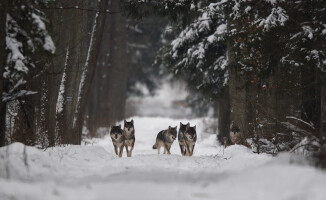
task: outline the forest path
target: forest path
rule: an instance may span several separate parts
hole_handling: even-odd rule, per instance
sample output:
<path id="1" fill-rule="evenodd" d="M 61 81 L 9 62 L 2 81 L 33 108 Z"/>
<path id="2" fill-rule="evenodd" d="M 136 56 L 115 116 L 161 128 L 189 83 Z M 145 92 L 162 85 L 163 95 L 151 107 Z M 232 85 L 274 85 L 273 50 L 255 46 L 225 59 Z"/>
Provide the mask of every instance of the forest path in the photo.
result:
<path id="1" fill-rule="evenodd" d="M 102 139 L 94 139 L 86 146 L 75 146 L 57 147 L 43 151 L 17 143 L 0 149 L 0 200 L 14 199 L 41 200 L 49 199 L 72 200 L 132 199 L 138 200 L 157 199 L 244 199 L 252 200 L 271 199 L 323 199 L 326 195 L 326 173 L 307 165 L 299 164 L 300 159 L 295 159 L 286 154 L 274 158 L 265 154 L 255 154 L 245 147 L 235 145 L 224 149 L 217 144 L 215 135 L 208 134 L 203 128 L 213 119 L 177 120 L 166 118 L 135 117 L 136 143 L 132 158 L 123 157 L 118 159 L 114 152 L 111 140 L 108 136 Z M 179 126 L 180 121 L 184 123 L 189 121 L 192 125 L 197 125 L 198 140 L 193 157 L 181 157 L 177 140 L 173 145 L 171 151 L 172 155 L 157 155 L 157 151 L 152 149 L 156 135 L 160 130 L 165 129 L 169 126 Z"/>

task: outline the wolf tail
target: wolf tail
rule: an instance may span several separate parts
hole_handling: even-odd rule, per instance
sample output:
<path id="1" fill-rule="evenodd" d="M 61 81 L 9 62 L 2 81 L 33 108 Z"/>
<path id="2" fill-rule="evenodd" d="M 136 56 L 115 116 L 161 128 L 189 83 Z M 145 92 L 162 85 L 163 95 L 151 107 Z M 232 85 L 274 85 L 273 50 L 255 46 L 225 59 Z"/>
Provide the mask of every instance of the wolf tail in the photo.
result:
<path id="1" fill-rule="evenodd" d="M 155 149 L 157 149 L 156 144 L 157 143 L 155 143 L 152 148 Z"/>

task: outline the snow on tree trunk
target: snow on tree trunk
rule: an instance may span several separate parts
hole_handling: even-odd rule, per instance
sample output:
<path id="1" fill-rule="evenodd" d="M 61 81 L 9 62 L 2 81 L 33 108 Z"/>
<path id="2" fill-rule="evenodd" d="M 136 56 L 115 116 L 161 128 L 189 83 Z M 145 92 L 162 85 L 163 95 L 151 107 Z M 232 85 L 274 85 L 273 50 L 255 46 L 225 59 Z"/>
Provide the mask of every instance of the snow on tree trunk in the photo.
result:
<path id="1" fill-rule="evenodd" d="M 85 63 L 90 38 L 89 34 L 90 30 L 89 23 L 89 12 L 77 9 L 67 10 L 63 9 L 62 11 L 59 9 L 65 19 L 67 18 L 71 20 L 65 20 L 60 24 L 55 24 L 55 27 L 59 27 L 60 35 L 54 40 L 59 42 L 59 44 L 63 45 L 64 53 L 62 53 L 61 62 L 55 64 L 61 66 L 60 75 L 58 80 L 57 95 L 60 93 L 60 82 L 62 79 L 64 68 L 66 66 L 65 74 L 64 91 L 62 108 L 62 112 L 57 115 L 55 109 L 54 111 L 56 116 L 56 133 L 61 139 L 63 143 L 74 144 L 78 144 L 78 137 L 74 134 L 73 127 L 73 121 L 76 110 L 78 99 L 79 89 L 79 85 L 83 72 L 83 63 Z M 86 0 L 80 1 L 75 0 L 73 1 L 61 1 L 63 5 L 68 7 L 72 5 L 82 7 L 87 7 L 90 1 Z M 67 56 L 67 47 L 69 49 L 69 53 Z M 58 96 L 56 96 L 56 101 L 58 100 Z M 57 107 L 57 101 L 54 106 Z M 57 17 L 55 14 L 53 17 Z"/>
<path id="2" fill-rule="evenodd" d="M 95 17 L 89 45 L 88 49 L 87 58 L 84 66 L 83 73 L 82 77 L 79 84 L 78 99 L 76 106 L 73 125 L 73 131 L 76 138 L 76 144 L 80 144 L 81 140 L 83 123 L 84 123 L 84 118 L 86 110 L 87 100 L 88 96 L 90 92 L 90 87 L 95 74 L 97 58 L 98 58 L 104 26 L 106 17 L 105 13 L 97 12 Z M 102 9 L 106 10 L 108 4 L 108 0 L 100 0 L 98 4 L 98 10 Z"/>

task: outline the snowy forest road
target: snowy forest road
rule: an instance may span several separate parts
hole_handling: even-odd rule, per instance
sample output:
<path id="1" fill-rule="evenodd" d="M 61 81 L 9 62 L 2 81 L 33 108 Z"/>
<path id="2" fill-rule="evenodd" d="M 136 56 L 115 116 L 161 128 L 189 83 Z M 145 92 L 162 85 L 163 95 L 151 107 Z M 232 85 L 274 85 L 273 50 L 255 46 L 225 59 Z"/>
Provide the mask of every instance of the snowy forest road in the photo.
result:
<path id="1" fill-rule="evenodd" d="M 135 117 L 136 142 L 133 157 L 127 159 L 125 151 L 122 159 L 118 158 L 114 153 L 112 142 L 108 135 L 102 139 L 86 140 L 88 145 L 59 147 L 50 148 L 45 151 L 15 143 L 0 149 L 0 200 L 19 199 L 30 200 L 74 200 L 132 199 L 136 200 L 177 199 L 246 199 L 250 200 L 275 199 L 298 199 L 321 200 L 326 198 L 326 173 L 306 164 L 302 160 L 285 153 L 275 158 L 265 154 L 255 154 L 245 147 L 236 145 L 231 146 L 224 149 L 217 144 L 215 135 L 206 133 L 204 129 L 211 119 L 178 120 L 166 118 Z M 181 157 L 178 142 L 174 142 L 171 151 L 172 155 L 157 155 L 157 151 L 152 149 L 157 132 L 170 126 L 179 126 L 180 121 L 184 123 L 189 121 L 192 126 L 197 124 L 198 140 L 193 157 Z"/>

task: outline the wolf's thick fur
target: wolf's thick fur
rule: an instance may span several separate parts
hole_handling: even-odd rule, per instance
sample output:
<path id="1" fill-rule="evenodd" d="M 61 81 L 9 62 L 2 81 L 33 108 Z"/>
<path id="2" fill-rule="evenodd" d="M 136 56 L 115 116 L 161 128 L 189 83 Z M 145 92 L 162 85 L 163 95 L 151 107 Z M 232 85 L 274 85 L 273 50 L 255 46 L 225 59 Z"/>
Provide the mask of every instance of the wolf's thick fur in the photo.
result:
<path id="1" fill-rule="evenodd" d="M 182 124 L 180 121 L 180 125 L 178 133 L 178 140 L 181 152 L 181 155 L 184 156 L 185 156 L 186 152 L 186 148 L 185 150 L 186 146 L 185 145 L 184 134 L 186 130 L 187 126 L 190 126 L 190 123 L 186 124 Z"/>
<path id="2" fill-rule="evenodd" d="M 169 126 L 167 130 L 163 130 L 158 133 L 157 136 L 155 144 L 153 145 L 153 149 L 157 149 L 158 150 L 158 154 L 160 154 L 160 148 L 163 147 L 164 149 L 164 154 L 171 154 L 170 151 L 171 146 L 176 138 L 177 136 L 177 127 L 173 127 Z"/>
<path id="3" fill-rule="evenodd" d="M 123 152 L 124 142 L 123 130 L 121 129 L 121 125 L 117 126 L 111 126 L 110 134 L 114 148 L 116 155 L 119 155 L 117 156 L 122 157 Z"/>
<path id="4" fill-rule="evenodd" d="M 130 122 L 127 122 L 125 119 L 124 121 L 124 127 L 123 131 L 124 141 L 124 145 L 126 149 L 127 157 L 131 157 L 135 142 L 135 134 L 134 123 L 132 119 Z M 130 149 L 127 148 L 130 147 Z"/>
<path id="5" fill-rule="evenodd" d="M 186 129 L 184 133 L 184 138 L 185 150 L 184 154 L 187 156 L 192 156 L 193 154 L 194 149 L 197 138 L 196 130 L 196 126 L 190 127 L 190 125 L 187 125 Z"/>
<path id="6" fill-rule="evenodd" d="M 239 126 L 238 126 L 233 122 L 232 121 L 230 128 L 230 139 L 233 144 L 237 144 L 247 146 L 245 147 L 251 148 L 251 147 L 245 139 L 242 134 L 240 130 Z"/>

